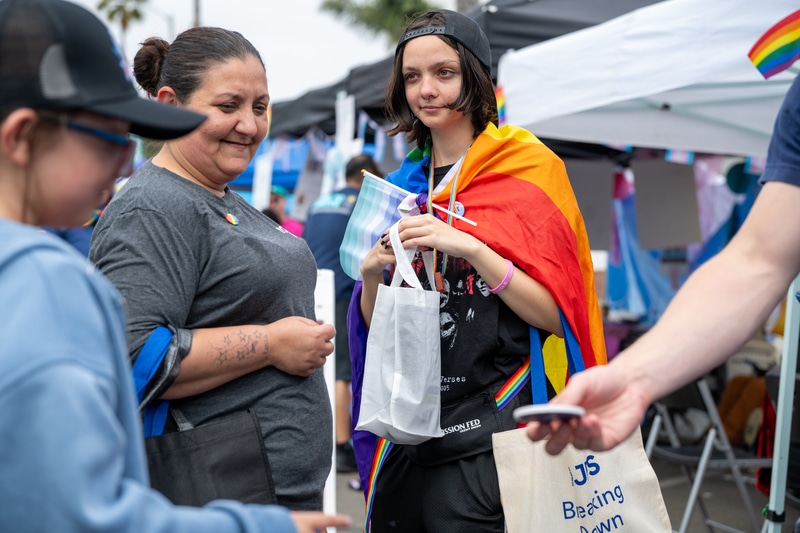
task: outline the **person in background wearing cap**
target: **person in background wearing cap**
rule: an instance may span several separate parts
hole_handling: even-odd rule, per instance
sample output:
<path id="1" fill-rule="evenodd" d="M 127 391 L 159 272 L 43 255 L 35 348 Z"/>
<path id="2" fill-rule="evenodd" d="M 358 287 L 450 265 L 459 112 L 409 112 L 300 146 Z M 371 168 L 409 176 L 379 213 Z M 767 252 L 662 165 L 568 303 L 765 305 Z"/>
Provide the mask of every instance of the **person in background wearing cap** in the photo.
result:
<path id="1" fill-rule="evenodd" d="M 304 230 L 304 225 L 290 216 L 287 211 L 287 203 L 290 192 L 285 187 L 278 185 L 274 185 L 271 189 L 270 203 L 269 208 L 275 215 L 282 227 L 294 235 L 301 237 Z"/>
<path id="2" fill-rule="evenodd" d="M 497 108 L 491 76 L 491 57 L 488 40 L 475 21 L 449 10 L 427 12 L 410 23 L 399 40 L 387 93 L 387 112 L 399 124 L 390 133 L 405 133 L 417 146 L 386 180 L 418 195 L 417 204 L 425 214 L 403 217 L 398 224 L 402 246 L 435 249 L 435 286 L 442 292 L 440 310 L 441 338 L 441 426 L 445 435 L 414 446 L 391 445 L 388 455 L 372 453 L 377 446 L 386 447 L 365 431 L 354 431 L 354 446 L 371 513 L 367 518 L 373 532 L 504 532 L 504 517 L 492 447 L 492 433 L 516 428 L 511 412 L 519 405 L 544 402 L 565 384 L 566 371 L 544 375 L 540 346 L 547 340 L 545 356 L 568 339 L 581 353 L 575 354 L 581 367 L 606 363 L 602 323 L 593 283 L 593 269 L 586 231 L 562 161 L 528 131 L 512 126 L 497 127 Z M 356 284 L 349 320 L 355 384 L 361 381 L 355 369 L 363 369 L 365 331 L 369 326 L 379 285 L 384 282 L 384 269 L 396 259 L 385 234 L 368 253 L 361 267 L 363 283 Z M 432 202 L 475 222 L 476 226 L 433 209 Z M 354 389 L 354 418 L 361 394 Z M 415 268 L 424 271 L 417 258 Z"/>
<path id="3" fill-rule="evenodd" d="M 148 486 L 145 452 L 130 371 L 121 298 L 113 286 L 70 245 L 37 227 L 43 225 L 62 227 L 79 226 L 105 201 L 119 176 L 130 174 L 134 144 L 127 136 L 129 132 L 158 139 L 173 139 L 189 133 L 204 121 L 203 115 L 139 98 L 126 73 L 119 50 L 102 22 L 80 6 L 60 0 L 1 0 L 0 5 L 0 245 L 0 304 L 6 311 L 0 324 L 0 459 L 2 466 L 0 481 L 0 531 L 77 533 L 104 532 L 132 533 L 311 532 L 323 527 L 347 525 L 347 517 L 328 517 L 318 513 L 291 513 L 277 506 L 248 506 L 232 501 L 217 501 L 202 509 L 174 506 Z"/>
<path id="4" fill-rule="evenodd" d="M 351 442 L 351 419 L 350 410 L 351 398 L 350 385 L 352 377 L 346 317 L 349 304 L 355 282 L 343 270 L 339 257 L 339 249 L 364 179 L 363 169 L 378 177 L 384 176 L 371 156 L 367 154 L 360 154 L 351 158 L 345 165 L 345 186 L 316 200 L 310 210 L 303 235 L 316 260 L 318 269 L 329 269 L 334 271 L 336 336 L 335 341 L 336 358 L 335 387 L 335 438 L 337 450 L 336 456 L 338 472 L 356 472 L 355 458 Z"/>
<path id="5" fill-rule="evenodd" d="M 163 103 L 204 114 L 209 118 L 188 136 L 167 141 L 153 159 L 140 167 L 102 213 L 92 237 L 90 257 L 123 295 L 128 322 L 128 348 L 133 361 L 157 327 L 168 327 L 173 333 L 168 352 L 176 356 L 165 357 L 147 395 L 169 401 L 195 427 L 252 410 L 257 417 L 278 503 L 294 510 L 321 510 L 324 484 L 331 468 L 332 432 L 331 406 L 321 366 L 333 349 L 334 327 L 315 320 L 314 293 L 317 274 L 314 259 L 305 242 L 289 234 L 227 186 L 249 165 L 267 132 L 269 96 L 265 68 L 257 49 L 239 33 L 215 27 L 195 27 L 182 32 L 171 44 L 157 37 L 146 39 L 135 56 L 133 69 L 137 81 L 149 96 Z M 164 433 L 177 431 L 172 414 Z"/>

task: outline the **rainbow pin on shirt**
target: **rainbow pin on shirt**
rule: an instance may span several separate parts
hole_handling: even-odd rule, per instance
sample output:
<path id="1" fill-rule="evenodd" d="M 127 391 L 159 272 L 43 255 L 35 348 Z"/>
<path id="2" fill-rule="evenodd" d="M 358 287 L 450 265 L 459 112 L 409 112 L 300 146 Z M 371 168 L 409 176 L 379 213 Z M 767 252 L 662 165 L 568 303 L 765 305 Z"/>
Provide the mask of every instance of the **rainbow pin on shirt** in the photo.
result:
<path id="1" fill-rule="evenodd" d="M 225 215 L 225 219 L 232 225 L 234 226 L 238 226 L 239 225 L 239 221 L 237 217 L 230 213 L 229 213 Z"/>

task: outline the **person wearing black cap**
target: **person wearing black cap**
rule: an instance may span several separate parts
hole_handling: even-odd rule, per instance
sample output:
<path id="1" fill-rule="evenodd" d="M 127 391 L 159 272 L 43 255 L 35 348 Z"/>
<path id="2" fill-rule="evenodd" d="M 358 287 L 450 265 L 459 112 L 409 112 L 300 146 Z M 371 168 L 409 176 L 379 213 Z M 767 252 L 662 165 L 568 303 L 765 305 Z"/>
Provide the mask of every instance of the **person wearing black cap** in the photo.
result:
<path id="1" fill-rule="evenodd" d="M 177 420 L 180 415 L 195 428 L 223 422 L 253 412 L 267 461 L 258 468 L 266 485 L 274 483 L 274 492 L 233 478 L 234 487 L 221 485 L 228 472 L 210 472 L 217 490 L 203 498 L 223 497 L 258 503 L 276 502 L 293 510 L 321 510 L 324 486 L 330 470 L 333 445 L 332 412 L 322 367 L 333 348 L 334 325 L 317 323 L 313 298 L 318 270 L 306 242 L 279 226 L 227 186 L 246 169 L 267 133 L 269 96 L 265 67 L 258 51 L 240 33 L 212 26 L 186 29 L 170 43 L 155 37 L 145 40 L 134 58 L 133 70 L 138 84 L 156 100 L 207 115 L 207 120 L 188 136 L 168 141 L 152 160 L 143 164 L 102 212 L 92 237 L 90 258 L 123 295 L 128 324 L 128 348 L 135 363 L 149 338 L 165 326 L 173 333 L 169 348 L 142 402 L 148 405 L 169 399 L 170 415 L 163 436 L 178 434 Z M 182 499 L 182 480 L 170 474 L 167 462 L 162 468 L 150 467 L 151 483 L 177 502 L 203 503 Z M 256 463 L 245 473 L 256 472 Z"/>
<path id="2" fill-rule="evenodd" d="M 149 487 L 143 441 L 126 346 L 122 298 L 109 282 L 68 244 L 36 226 L 77 226 L 84 222 L 109 194 L 117 178 L 130 173 L 134 144 L 128 132 L 160 139 L 174 139 L 194 131 L 205 119 L 204 115 L 140 98 L 132 85 L 119 49 L 102 22 L 84 8 L 62 0 L 1 0 L 0 5 L 0 267 L 0 304 L 5 311 L 0 327 L 0 429 L 0 461 L 3 473 L 0 477 L 0 531 L 85 533 L 90 532 L 310 532 L 329 525 L 347 525 L 346 517 L 326 517 L 320 513 L 291 513 L 277 506 L 246 506 L 234 501 L 217 501 L 203 509 L 172 506 L 161 494 Z"/>
<path id="3" fill-rule="evenodd" d="M 505 523 L 492 447 L 492 434 L 515 428 L 512 412 L 519 404 L 546 402 L 564 383 L 568 373 L 605 362 L 602 322 L 594 287 L 591 256 L 584 224 L 562 162 L 529 131 L 509 125 L 498 127 L 497 104 L 491 77 L 491 55 L 488 41 L 476 21 L 449 10 L 428 11 L 412 21 L 400 37 L 387 90 L 387 112 L 398 124 L 389 134 L 404 133 L 416 146 L 385 180 L 415 194 L 422 215 L 402 217 L 397 226 L 403 246 L 435 250 L 435 280 L 423 280 L 440 291 L 441 385 L 441 425 L 444 435 L 413 446 L 387 443 L 362 430 L 352 436 L 365 493 L 372 532 L 504 532 Z M 360 270 L 363 282 L 356 285 L 348 317 L 353 369 L 363 369 L 364 345 L 385 268 L 396 260 L 385 234 L 367 253 Z M 360 393 L 354 385 L 354 419 L 358 419 Z M 569 368 L 564 361 L 565 343 L 572 347 Z M 445 207 L 455 215 L 444 215 L 432 206 Z M 414 263 L 417 272 L 425 271 L 418 256 Z M 355 371 L 353 384 L 363 381 Z"/>

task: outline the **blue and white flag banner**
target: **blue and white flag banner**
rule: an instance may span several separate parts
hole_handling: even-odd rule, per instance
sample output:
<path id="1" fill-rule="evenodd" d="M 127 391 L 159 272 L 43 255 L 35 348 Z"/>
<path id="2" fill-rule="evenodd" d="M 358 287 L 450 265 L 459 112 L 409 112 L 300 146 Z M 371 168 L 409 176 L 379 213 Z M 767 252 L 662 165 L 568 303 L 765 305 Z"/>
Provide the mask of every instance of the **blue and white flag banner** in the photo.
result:
<path id="1" fill-rule="evenodd" d="M 694 161 L 694 156 L 696 154 L 692 151 L 680 150 L 672 149 L 668 149 L 665 153 L 665 160 L 674 163 L 691 165 Z"/>
<path id="2" fill-rule="evenodd" d="M 347 275 L 356 280 L 360 280 L 360 266 L 369 251 L 379 239 L 381 235 L 403 216 L 398 207 L 411 193 L 365 171 L 362 185 L 352 214 L 348 223 L 340 250 L 340 261 L 344 271 Z"/>

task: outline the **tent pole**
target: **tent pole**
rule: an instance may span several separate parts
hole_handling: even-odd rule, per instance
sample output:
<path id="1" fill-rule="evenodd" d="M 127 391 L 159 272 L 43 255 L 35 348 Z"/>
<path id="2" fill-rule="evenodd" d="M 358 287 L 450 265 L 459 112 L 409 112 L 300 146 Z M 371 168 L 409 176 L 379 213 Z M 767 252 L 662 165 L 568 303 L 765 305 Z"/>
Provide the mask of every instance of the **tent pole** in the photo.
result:
<path id="1" fill-rule="evenodd" d="M 769 505 L 765 511 L 766 520 L 765 527 L 767 533 L 780 533 L 785 514 L 785 496 L 787 480 L 788 458 L 797 364 L 798 344 L 798 333 L 800 329 L 800 303 L 797 298 L 800 291 L 800 275 L 793 280 L 788 292 L 785 319 L 785 334 L 782 354 L 776 418 L 776 428 L 771 476 Z"/>

